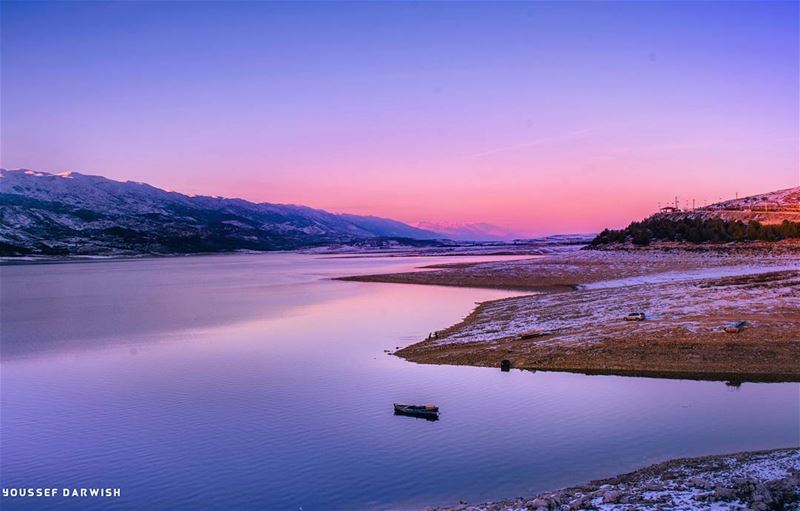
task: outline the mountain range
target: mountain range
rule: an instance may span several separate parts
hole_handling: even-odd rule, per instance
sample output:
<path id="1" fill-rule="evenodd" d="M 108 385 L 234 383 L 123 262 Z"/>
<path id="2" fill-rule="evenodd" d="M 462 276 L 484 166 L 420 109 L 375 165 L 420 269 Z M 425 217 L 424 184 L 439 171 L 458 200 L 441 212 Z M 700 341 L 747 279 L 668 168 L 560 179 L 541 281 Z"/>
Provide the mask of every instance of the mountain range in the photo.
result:
<path id="1" fill-rule="evenodd" d="M 71 172 L 55 174 L 24 169 L 14 170 L 0 169 L 0 255 L 113 255 L 194 253 L 239 250 L 282 250 L 367 240 L 377 243 L 386 239 L 426 240 L 431 244 L 444 235 L 386 218 L 333 213 L 304 206 L 250 202 L 245 200 L 205 196 L 192 196 L 163 190 L 144 183 L 115 181 L 104 177 Z"/>
<path id="2" fill-rule="evenodd" d="M 460 241 L 507 241 L 524 238 L 525 236 L 506 228 L 487 223 L 457 223 L 427 222 L 414 223 L 414 227 L 439 233 L 447 238 Z"/>

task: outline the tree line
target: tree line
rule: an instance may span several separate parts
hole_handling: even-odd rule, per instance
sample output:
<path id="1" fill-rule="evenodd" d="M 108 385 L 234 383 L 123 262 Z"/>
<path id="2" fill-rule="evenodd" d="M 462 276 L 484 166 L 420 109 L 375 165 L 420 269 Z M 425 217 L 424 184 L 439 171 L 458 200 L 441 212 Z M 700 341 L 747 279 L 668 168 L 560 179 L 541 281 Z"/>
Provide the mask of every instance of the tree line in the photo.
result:
<path id="1" fill-rule="evenodd" d="M 667 216 L 657 215 L 638 222 L 633 222 L 626 228 L 619 230 L 605 229 L 590 242 L 593 247 L 614 243 L 623 243 L 629 241 L 636 245 L 647 245 L 653 240 L 676 241 L 685 241 L 694 243 L 711 242 L 774 241 L 800 237 L 800 223 L 786 220 L 779 224 L 762 224 L 757 221 L 743 222 L 739 220 L 729 221 L 717 218 L 704 219 L 696 218 L 673 219 Z"/>

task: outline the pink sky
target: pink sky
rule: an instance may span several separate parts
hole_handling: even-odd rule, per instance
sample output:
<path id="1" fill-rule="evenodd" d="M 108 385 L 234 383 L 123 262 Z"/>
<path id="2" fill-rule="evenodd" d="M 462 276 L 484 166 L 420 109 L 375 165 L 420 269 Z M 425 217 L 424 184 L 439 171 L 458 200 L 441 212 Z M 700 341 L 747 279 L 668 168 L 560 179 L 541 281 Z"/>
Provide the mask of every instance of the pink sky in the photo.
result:
<path id="1" fill-rule="evenodd" d="M 798 186 L 798 4 L 790 2 L 686 3 L 485 3 L 375 4 L 209 3 L 205 4 L 129 3 L 8 4 L 3 13 L 2 166 L 50 171 L 70 170 L 144 182 L 185 193 L 240 197 L 255 201 L 297 203 L 339 212 L 385 216 L 408 222 L 486 222 L 512 228 L 522 235 L 595 231 L 607 226 L 622 226 L 655 210 L 659 201 L 696 199 L 698 203 Z"/>

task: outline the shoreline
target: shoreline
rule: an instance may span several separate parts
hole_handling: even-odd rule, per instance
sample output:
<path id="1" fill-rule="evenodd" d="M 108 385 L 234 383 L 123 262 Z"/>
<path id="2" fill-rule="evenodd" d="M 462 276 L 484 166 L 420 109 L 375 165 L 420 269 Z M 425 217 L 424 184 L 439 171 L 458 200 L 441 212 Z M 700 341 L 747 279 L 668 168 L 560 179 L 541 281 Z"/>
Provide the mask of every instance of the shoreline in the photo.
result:
<path id="1" fill-rule="evenodd" d="M 563 252 L 576 251 L 585 246 L 583 242 L 560 243 L 539 239 L 532 239 L 525 242 L 453 242 L 449 245 L 416 247 L 411 245 L 404 245 L 388 248 L 366 247 L 362 248 L 352 245 L 339 246 L 331 245 L 311 246 L 288 249 L 264 250 L 242 249 L 188 252 L 132 252 L 56 255 L 31 254 L 27 255 L 0 255 L 0 265 L 49 264 L 100 261 L 116 261 L 152 258 L 176 258 L 200 256 L 293 253 L 329 258 L 417 257 L 444 257 L 505 256 L 534 257 Z"/>
<path id="2" fill-rule="evenodd" d="M 569 373 L 590 376 L 614 376 L 634 378 L 646 378 L 669 379 L 715 382 L 722 382 L 731 387 L 737 387 L 744 383 L 794 383 L 800 381 L 800 377 L 794 373 L 773 373 L 769 374 L 755 373 L 735 373 L 693 372 L 646 370 L 592 369 L 581 370 L 575 369 L 534 369 L 516 368 L 522 371 Z"/>
<path id="3" fill-rule="evenodd" d="M 777 449 L 674 459 L 650 465 L 631 472 L 570 487 L 531 496 L 472 505 L 463 502 L 458 505 L 424 508 L 429 511 L 574 511 L 586 509 L 609 511 L 655 511 L 665 509 L 722 510 L 746 509 L 764 511 L 772 509 L 800 510 L 800 447 Z"/>
<path id="4" fill-rule="evenodd" d="M 767 382 L 800 381 L 800 311 L 796 305 L 800 297 L 800 259 L 797 255 L 729 254 L 647 250 L 643 252 L 587 251 L 513 261 L 442 265 L 419 272 L 343 277 L 339 280 L 511 289 L 532 294 L 481 303 L 460 322 L 438 331 L 435 339 L 425 339 L 393 353 L 415 363 L 499 367 L 501 360 L 509 360 L 513 368 L 595 374 L 676 378 L 739 382 Z M 724 333 L 724 327 L 738 321 L 746 321 L 745 330 L 736 334 Z M 635 311 L 646 311 L 646 321 L 623 321 L 624 316 Z"/>
<path id="5" fill-rule="evenodd" d="M 536 263 L 529 266 L 522 264 L 507 266 L 504 261 L 477 263 L 456 263 L 432 264 L 421 267 L 425 272 L 416 271 L 384 274 L 371 274 L 337 277 L 333 280 L 385 283 L 413 284 L 537 291 L 562 290 L 575 290 L 585 285 L 607 280 L 648 275 L 670 271 L 693 270 L 711 267 L 733 266 L 750 263 L 777 264 L 788 262 L 800 265 L 800 244 L 775 242 L 775 251 L 765 251 L 763 245 L 735 249 L 731 247 L 685 247 L 667 246 L 632 249 L 623 246 L 611 248 L 581 250 L 569 252 L 537 254 L 529 254 L 531 259 L 539 259 Z"/>

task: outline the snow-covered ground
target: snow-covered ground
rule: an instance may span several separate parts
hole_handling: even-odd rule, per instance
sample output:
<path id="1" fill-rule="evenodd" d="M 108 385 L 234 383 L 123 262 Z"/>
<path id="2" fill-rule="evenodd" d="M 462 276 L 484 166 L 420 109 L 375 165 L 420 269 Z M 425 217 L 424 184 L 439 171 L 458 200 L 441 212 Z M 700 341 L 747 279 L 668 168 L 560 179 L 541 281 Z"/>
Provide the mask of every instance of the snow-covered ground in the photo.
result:
<path id="1" fill-rule="evenodd" d="M 800 510 L 800 448 L 758 452 L 673 460 L 610 479 L 592 482 L 582 486 L 546 493 L 533 497 L 475 505 L 463 504 L 453 507 L 438 509 L 453 511 L 568 511 L 585 510 L 618 511 L 696 510 L 701 511 L 746 510 L 758 511 L 775 510 Z"/>
<path id="2" fill-rule="evenodd" d="M 786 189 L 730 200 L 720 202 L 700 209 L 705 210 L 743 210 L 774 209 L 778 208 L 796 210 L 800 210 L 800 186 Z"/>
<path id="3" fill-rule="evenodd" d="M 800 221 L 800 186 L 787 189 L 724 201 L 696 209 L 666 214 L 671 218 L 675 219 L 686 218 L 697 218 L 704 219 L 719 218 L 729 221 L 738 221 L 748 222 L 753 220 L 770 224 L 780 223 L 784 220 L 795 221 Z"/>
<path id="4" fill-rule="evenodd" d="M 656 274 L 589 283 L 576 292 L 535 294 L 484 303 L 463 323 L 441 335 L 434 343 L 440 346 L 455 343 L 485 343 L 511 338 L 532 331 L 550 334 L 535 340 L 536 346 L 590 344 L 599 340 L 598 330 L 602 330 L 604 336 L 628 335 L 635 329 L 638 336 L 668 328 L 672 331 L 679 330 L 696 335 L 718 332 L 729 322 L 739 318 L 749 320 L 749 328 L 757 328 L 771 318 L 778 320 L 800 307 L 800 263 L 770 266 L 749 265 Z M 622 319 L 631 312 L 644 312 L 648 320 L 632 325 Z"/>
<path id="5" fill-rule="evenodd" d="M 755 275 L 783 271 L 800 270 L 800 261 L 791 264 L 765 265 L 753 264 L 707 268 L 700 268 L 692 270 L 674 271 L 601 281 L 580 285 L 578 289 L 606 289 L 648 284 L 654 284 L 669 283 L 737 276 Z"/>
<path id="6" fill-rule="evenodd" d="M 370 277 L 378 281 L 455 285 L 468 285 L 528 289 L 534 293 L 479 304 L 462 322 L 439 331 L 435 336 L 399 350 L 396 355 L 418 363 L 469 365 L 497 367 L 504 358 L 520 369 L 706 378 L 736 381 L 796 381 L 800 376 L 800 258 L 795 254 L 717 254 L 676 252 L 583 252 L 525 260 L 489 263 L 424 272 Z M 625 321 L 630 313 L 644 313 L 645 321 Z M 744 328 L 732 333 L 725 328 L 744 321 Z"/>

